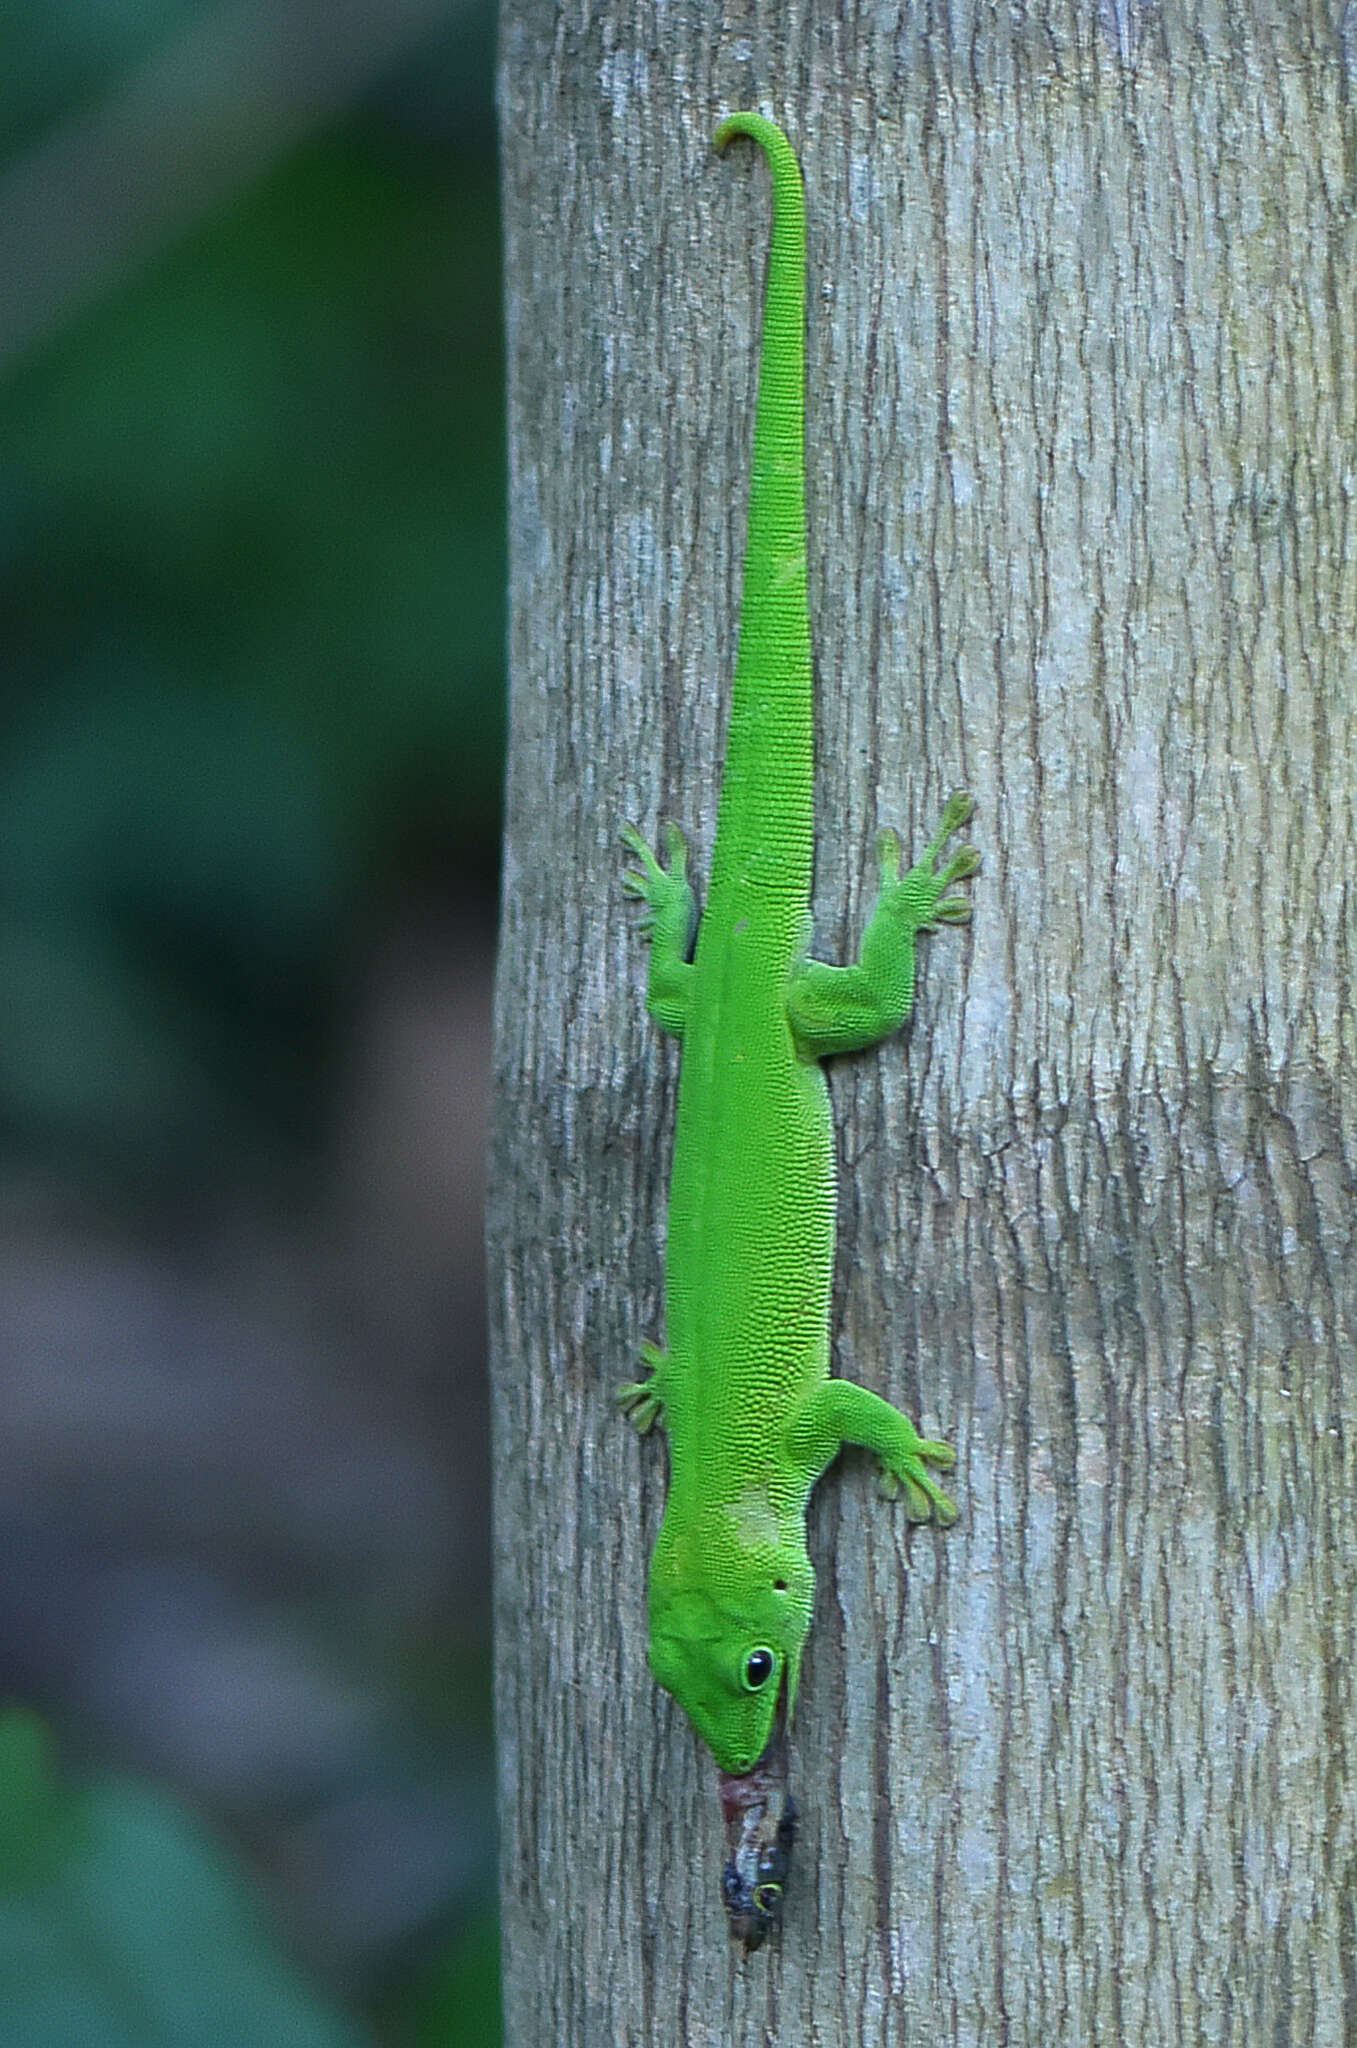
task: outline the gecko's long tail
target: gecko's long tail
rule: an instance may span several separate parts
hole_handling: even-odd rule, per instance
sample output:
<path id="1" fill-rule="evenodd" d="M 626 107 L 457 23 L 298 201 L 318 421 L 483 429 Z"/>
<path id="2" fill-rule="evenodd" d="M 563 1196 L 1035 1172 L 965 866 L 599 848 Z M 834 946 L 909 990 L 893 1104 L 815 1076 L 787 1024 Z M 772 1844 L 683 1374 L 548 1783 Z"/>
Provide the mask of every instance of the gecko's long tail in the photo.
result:
<path id="1" fill-rule="evenodd" d="M 777 633 L 776 649 L 784 657 L 806 617 L 804 447 L 806 225 L 802 179 L 796 157 L 784 133 L 773 121 L 753 112 L 739 112 L 720 124 L 713 141 L 720 151 L 737 135 L 756 141 L 766 156 L 772 183 L 773 208 L 750 477 L 744 588 L 741 609 L 740 667 L 757 654 L 766 634 Z M 745 646 L 750 633 L 757 644 Z"/>
<path id="2" fill-rule="evenodd" d="M 806 250 L 805 207 L 800 169 L 789 142 L 775 122 L 744 111 L 723 122 L 714 138 L 719 150 L 737 135 L 751 138 L 763 151 L 771 173 L 773 210 L 751 462 L 739 630 L 712 876 L 713 892 L 730 876 L 756 881 L 765 920 L 792 947 L 801 943 L 812 858 L 813 688 L 807 588 L 804 442 Z"/>

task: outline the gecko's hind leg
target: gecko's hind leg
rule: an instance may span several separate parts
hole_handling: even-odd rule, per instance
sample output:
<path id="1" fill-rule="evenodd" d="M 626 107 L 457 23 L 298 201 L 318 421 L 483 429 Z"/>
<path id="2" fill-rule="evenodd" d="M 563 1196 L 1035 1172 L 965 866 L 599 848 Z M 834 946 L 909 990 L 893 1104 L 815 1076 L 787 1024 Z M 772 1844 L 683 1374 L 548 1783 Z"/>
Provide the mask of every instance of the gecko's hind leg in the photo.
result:
<path id="1" fill-rule="evenodd" d="M 788 992 L 788 1017 L 802 1057 L 817 1058 L 872 1046 L 900 1028 L 913 1001 L 916 937 L 941 925 L 965 923 L 971 915 L 967 898 L 946 892 L 978 871 L 980 857 L 974 848 L 964 844 L 940 867 L 938 863 L 946 840 L 971 816 L 972 802 L 964 791 L 949 797 L 937 830 L 920 859 L 902 877 L 900 835 L 890 828 L 877 835 L 880 888 L 855 965 L 835 966 L 805 957 L 793 969 Z"/>

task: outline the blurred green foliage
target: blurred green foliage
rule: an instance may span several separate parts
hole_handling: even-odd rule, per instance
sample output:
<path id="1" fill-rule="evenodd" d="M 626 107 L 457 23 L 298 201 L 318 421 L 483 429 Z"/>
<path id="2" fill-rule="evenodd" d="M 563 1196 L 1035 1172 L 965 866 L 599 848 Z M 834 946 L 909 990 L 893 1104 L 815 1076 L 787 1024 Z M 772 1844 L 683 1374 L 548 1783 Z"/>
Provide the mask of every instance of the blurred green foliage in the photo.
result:
<path id="1" fill-rule="evenodd" d="M 230 1175 L 239 1153 L 266 1143 L 307 1144 L 323 1109 L 328 1044 L 350 949 L 372 899 L 436 869 L 449 889 L 487 890 L 493 877 L 502 748 L 504 526 L 497 218 L 492 166 L 364 115 L 295 151 L 270 176 L 0 382 L 0 607 L 6 620 L 0 764 L 0 973 L 9 995 L 0 1033 L 0 1130 L 36 1157 L 159 1187 Z"/>
<path id="2" fill-rule="evenodd" d="M 409 1981 L 401 1985 L 382 2012 L 383 2036 L 405 2048 L 492 2048 L 503 2039 L 498 1918 L 490 1908 L 467 1924 L 423 1970 L 414 1972 Z"/>
<path id="3" fill-rule="evenodd" d="M 365 101 L 294 147 L 0 376 L 0 1135 L 8 1187 L 28 1175 L 97 1204 L 121 1228 L 141 1203 L 210 1205 L 232 1192 L 263 1206 L 289 1171 L 305 1177 L 324 1138 L 347 989 L 385 906 L 409 892 L 487 905 L 495 876 L 503 721 L 504 505 L 498 220 L 488 112 L 491 7 L 457 9 L 447 38 L 378 80 Z M 0 1719 L 0 2048 L 305 2048 L 378 2039 L 394 2048 L 490 2048 L 499 2038 L 496 1928 L 489 1915 L 387 1992 L 365 2033 L 308 1989 L 265 1928 L 251 1888 L 207 1829 L 174 1800 L 128 1779 L 62 1777 L 42 1723 L 19 1709 Z M 56 0 L 0 18 L 0 177 L 204 15 L 202 0 Z"/>
<path id="4" fill-rule="evenodd" d="M 289 2048 L 356 2048 L 366 2036 L 305 1985 L 270 1938 L 250 1888 L 202 1827 L 164 1793 L 106 1774 L 75 1783 L 59 1777 L 46 1728 L 24 1708 L 0 1714 L 0 2041 L 8 2048 Z"/>
<path id="5" fill-rule="evenodd" d="M 155 49 L 165 36 L 199 12 L 194 0 L 46 0 L 41 11 L 28 10 L 0 23 L 0 139 L 5 155 L 22 150 L 41 138 L 55 121 L 99 93 L 109 79 Z"/>

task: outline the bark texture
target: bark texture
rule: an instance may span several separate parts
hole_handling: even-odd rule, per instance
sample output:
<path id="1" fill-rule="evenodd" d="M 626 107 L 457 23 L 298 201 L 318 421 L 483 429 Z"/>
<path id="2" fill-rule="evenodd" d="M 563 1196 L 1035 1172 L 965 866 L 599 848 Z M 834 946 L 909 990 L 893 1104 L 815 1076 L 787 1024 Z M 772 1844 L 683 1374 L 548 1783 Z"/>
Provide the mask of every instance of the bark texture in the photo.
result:
<path id="1" fill-rule="evenodd" d="M 1357 2041 L 1357 1524 L 1357 122 L 1357 15 L 1334 4 L 752 4 L 504 1 L 502 70 L 512 481 L 512 714 L 492 1217 L 503 1890 L 509 2042 L 535 2044 L 1320 2044 Z M 811 1520 L 820 1591 L 792 1736 L 804 1828 L 781 1951 L 737 1961 L 723 1931 L 714 1768 L 644 1666 L 644 1577 L 663 1493 L 663 1460 L 609 1412 L 642 1335 L 655 1335 L 676 1057 L 643 1016 L 644 957 L 617 888 L 619 822 L 684 821 L 700 871 L 710 849 L 736 614 L 769 192 L 754 151 L 711 154 L 716 119 L 747 104 L 779 117 L 802 157 L 809 201 L 809 559 L 818 679 L 817 950 L 848 958 L 869 896 L 872 831 L 894 820 L 916 844 L 954 783 L 976 793 L 974 927 L 930 940 L 911 1030 L 831 1074 L 842 1169 L 836 1360 L 958 1445 L 958 1529 L 910 1534 L 854 1457 L 821 1482 Z"/>

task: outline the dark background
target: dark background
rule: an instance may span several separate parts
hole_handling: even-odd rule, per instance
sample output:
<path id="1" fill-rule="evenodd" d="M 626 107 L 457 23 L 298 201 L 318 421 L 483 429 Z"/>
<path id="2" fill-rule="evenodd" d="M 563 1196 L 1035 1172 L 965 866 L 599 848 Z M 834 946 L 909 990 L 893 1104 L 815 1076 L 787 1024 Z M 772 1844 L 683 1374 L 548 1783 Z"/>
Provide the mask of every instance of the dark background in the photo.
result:
<path id="1" fill-rule="evenodd" d="M 491 9 L 459 0 L 47 0 L 0 23 L 0 1706 L 0 2048 L 497 2041 L 481 1179 L 502 735 L 504 505 Z"/>

